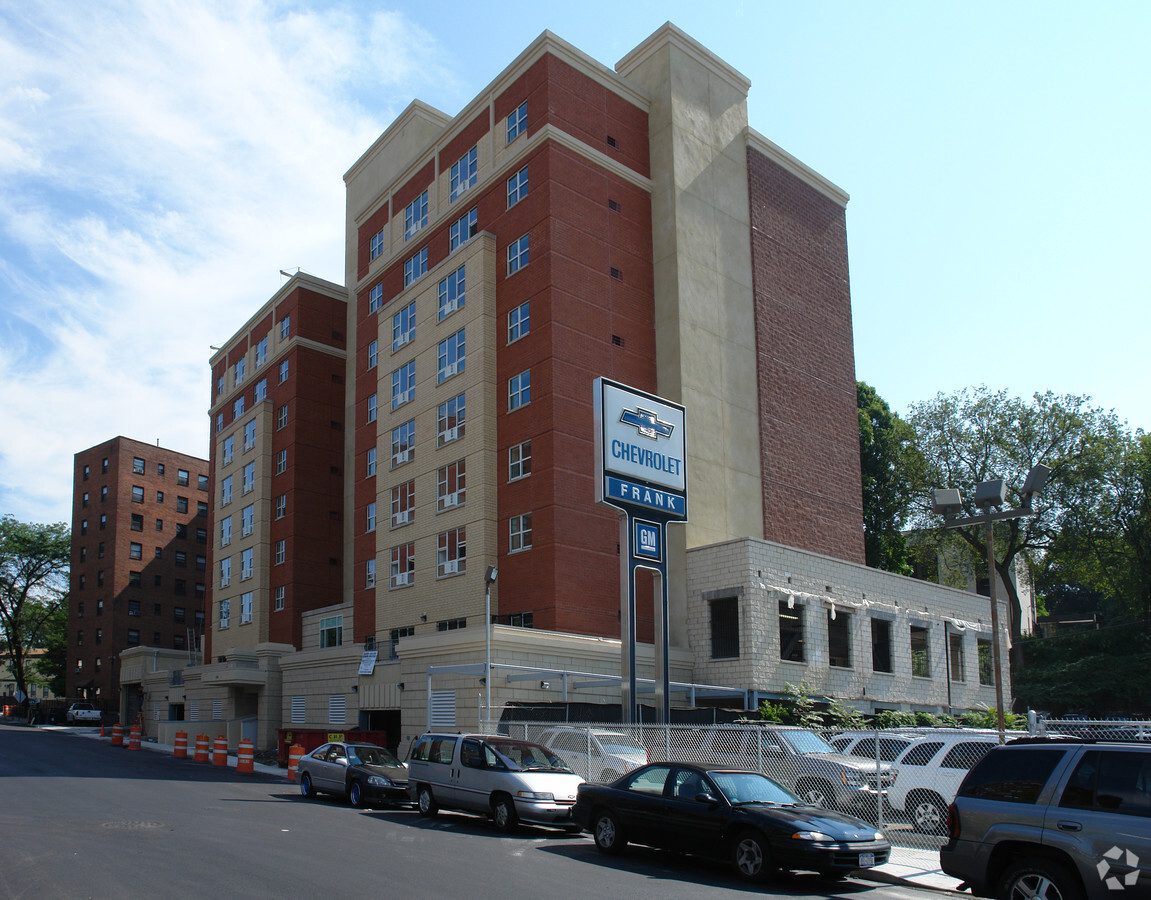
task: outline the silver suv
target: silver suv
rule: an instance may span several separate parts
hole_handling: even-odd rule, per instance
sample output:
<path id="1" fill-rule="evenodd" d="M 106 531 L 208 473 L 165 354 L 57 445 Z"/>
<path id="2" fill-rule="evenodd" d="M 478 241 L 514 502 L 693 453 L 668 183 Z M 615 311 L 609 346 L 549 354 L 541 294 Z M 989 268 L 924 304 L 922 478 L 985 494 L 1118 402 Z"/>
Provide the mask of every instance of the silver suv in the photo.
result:
<path id="1" fill-rule="evenodd" d="M 1084 740 L 1024 738 L 991 750 L 969 771 L 948 811 L 949 842 L 940 850 L 942 871 L 964 882 L 975 895 L 1017 900 L 1081 900 L 1085 898 L 1151 898 L 1151 746 L 1140 743 L 1107 743 Z"/>

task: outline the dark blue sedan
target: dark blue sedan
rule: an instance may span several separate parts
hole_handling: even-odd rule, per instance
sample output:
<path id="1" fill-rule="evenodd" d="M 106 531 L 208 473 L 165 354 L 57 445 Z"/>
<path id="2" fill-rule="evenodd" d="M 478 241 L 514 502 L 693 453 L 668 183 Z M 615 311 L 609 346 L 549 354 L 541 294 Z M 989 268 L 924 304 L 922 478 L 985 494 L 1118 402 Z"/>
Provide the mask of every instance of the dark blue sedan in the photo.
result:
<path id="1" fill-rule="evenodd" d="M 580 784 L 573 814 L 575 821 L 591 832 L 597 847 L 606 854 L 620 853 L 628 842 L 731 861 L 740 877 L 749 881 L 763 881 L 782 870 L 813 870 L 835 878 L 888 862 L 891 847 L 880 830 L 858 818 L 807 805 L 761 773 L 679 763 L 651 763 L 608 784 Z"/>

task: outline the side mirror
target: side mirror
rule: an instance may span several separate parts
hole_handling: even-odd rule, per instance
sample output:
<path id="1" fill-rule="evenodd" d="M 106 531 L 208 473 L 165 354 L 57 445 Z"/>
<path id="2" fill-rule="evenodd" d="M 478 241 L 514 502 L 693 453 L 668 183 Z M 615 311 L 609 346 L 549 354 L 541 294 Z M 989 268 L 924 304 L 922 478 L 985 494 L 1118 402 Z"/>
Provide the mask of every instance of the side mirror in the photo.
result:
<path id="1" fill-rule="evenodd" d="M 709 805 L 718 805 L 719 801 L 715 796 L 707 792 L 702 792 L 695 795 L 694 800 L 700 803 L 705 803 Z"/>

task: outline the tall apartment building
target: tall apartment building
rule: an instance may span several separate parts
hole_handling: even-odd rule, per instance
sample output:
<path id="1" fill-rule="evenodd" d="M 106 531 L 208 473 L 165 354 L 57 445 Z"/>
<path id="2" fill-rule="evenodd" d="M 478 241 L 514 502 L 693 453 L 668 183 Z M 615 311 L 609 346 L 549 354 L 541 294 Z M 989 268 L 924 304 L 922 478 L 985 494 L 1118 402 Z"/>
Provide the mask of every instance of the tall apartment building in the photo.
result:
<path id="1" fill-rule="evenodd" d="M 208 548 L 208 461 L 120 436 L 75 454 L 66 695 L 101 700 L 119 698 L 119 655 L 127 648 L 144 645 L 178 651 L 194 662 L 204 630 Z M 132 697 L 128 716 L 134 716 L 137 700 Z"/>

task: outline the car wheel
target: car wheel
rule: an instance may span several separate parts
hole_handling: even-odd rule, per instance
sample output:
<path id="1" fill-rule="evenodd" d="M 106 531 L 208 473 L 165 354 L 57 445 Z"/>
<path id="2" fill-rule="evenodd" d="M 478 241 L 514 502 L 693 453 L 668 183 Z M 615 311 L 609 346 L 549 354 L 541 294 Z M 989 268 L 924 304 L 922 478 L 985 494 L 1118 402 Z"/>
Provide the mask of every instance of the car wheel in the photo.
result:
<path id="1" fill-rule="evenodd" d="M 917 832 L 935 835 L 945 835 L 947 830 L 947 805 L 941 796 L 929 791 L 918 791 L 912 793 L 908 798 L 907 809 L 911 816 L 914 828 Z"/>
<path id="2" fill-rule="evenodd" d="M 314 791 L 311 776 L 307 773 L 303 773 L 300 777 L 300 791 L 302 796 L 306 798 L 310 798 L 314 796 Z"/>
<path id="3" fill-rule="evenodd" d="M 812 806 L 825 809 L 831 809 L 834 805 L 833 801 L 834 791 L 829 783 L 820 779 L 801 779 L 797 784 L 797 793 L 804 801 Z"/>
<path id="4" fill-rule="evenodd" d="M 627 843 L 619 822 L 615 815 L 607 810 L 600 810 L 595 814 L 592 824 L 592 833 L 595 844 L 600 851 L 609 855 L 615 855 L 621 852 Z"/>
<path id="5" fill-rule="evenodd" d="M 733 862 L 740 879 L 751 882 L 758 882 L 766 880 L 772 875 L 774 869 L 767 840 L 761 833 L 753 831 L 745 831 L 738 836 L 733 846 Z"/>
<path id="6" fill-rule="evenodd" d="M 621 777 L 621 773 L 612 769 L 606 769 L 601 774 L 599 779 L 601 783 L 610 783 Z"/>
<path id="7" fill-rule="evenodd" d="M 498 796 L 492 802 L 492 818 L 497 829 L 504 833 L 510 833 L 515 831 L 519 822 L 513 800 L 507 796 Z"/>
<path id="8" fill-rule="evenodd" d="M 352 781 L 348 794 L 350 803 L 355 809 L 363 808 L 364 804 L 363 786 L 360 781 Z"/>
<path id="9" fill-rule="evenodd" d="M 417 796 L 417 807 L 420 815 L 426 817 L 433 817 L 438 811 L 438 807 L 431 789 L 428 785 L 419 785 Z"/>
<path id="10" fill-rule="evenodd" d="M 1004 872 L 997 895 L 1002 900 L 1085 900 L 1085 893 L 1075 874 L 1062 864 L 1053 860 L 1034 858 L 1017 861 L 1010 865 Z"/>

